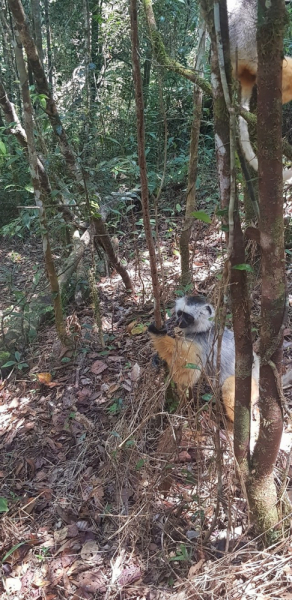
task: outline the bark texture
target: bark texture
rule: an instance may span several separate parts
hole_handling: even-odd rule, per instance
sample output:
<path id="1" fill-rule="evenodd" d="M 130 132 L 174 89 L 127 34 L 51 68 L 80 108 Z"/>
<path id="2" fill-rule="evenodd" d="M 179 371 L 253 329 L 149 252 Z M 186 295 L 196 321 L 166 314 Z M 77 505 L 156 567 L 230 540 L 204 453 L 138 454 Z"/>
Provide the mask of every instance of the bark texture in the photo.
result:
<path id="1" fill-rule="evenodd" d="M 141 189 L 141 197 L 145 235 L 149 253 L 154 299 L 154 312 L 156 325 L 159 329 L 161 326 L 160 301 L 160 292 L 155 251 L 150 221 L 149 200 L 145 146 L 144 106 L 143 97 L 143 92 L 141 75 L 139 57 L 138 19 L 137 10 L 137 0 L 130 0 L 131 37 L 132 45 L 133 78 L 134 82 L 136 106 L 137 126 L 138 158 L 140 171 Z"/>
<path id="2" fill-rule="evenodd" d="M 211 79 L 213 100 L 215 143 L 217 167 L 219 182 L 221 206 L 224 208 L 229 206 L 230 192 L 230 150 L 229 127 L 229 117 L 224 97 L 220 74 L 216 36 L 214 24 L 213 0 L 201 0 L 201 6 L 211 40 Z"/>
<path id="3" fill-rule="evenodd" d="M 283 36 L 285 8 L 283 0 L 271 0 L 268 8 L 264 0 L 259 0 L 258 11 L 258 141 L 260 219 L 259 223 L 262 264 L 261 338 L 260 349 L 261 360 L 260 377 L 260 399 L 261 417 L 259 437 L 254 452 L 252 464 L 252 474 L 249 487 L 250 505 L 256 521 L 261 531 L 276 525 L 277 521 L 276 490 L 273 478 L 273 471 L 280 445 L 283 425 L 283 418 L 281 402 L 281 369 L 283 334 L 285 319 L 286 292 L 285 279 L 283 205 L 282 186 L 282 147 L 281 136 L 282 116 L 281 93 L 282 71 Z"/>
<path id="4" fill-rule="evenodd" d="M 194 89 L 193 118 L 191 131 L 190 151 L 188 173 L 188 182 L 186 200 L 186 208 L 184 222 L 180 238 L 181 272 L 181 283 L 184 286 L 191 282 L 192 276 L 190 261 L 190 250 L 189 246 L 194 220 L 192 213 L 196 210 L 196 184 L 198 169 L 198 153 L 201 119 L 203 94 L 201 88 L 195 85 Z M 201 31 L 196 63 L 195 68 L 200 72 L 203 54 L 205 50 L 205 27 Z"/>
<path id="5" fill-rule="evenodd" d="M 64 325 L 61 297 L 56 269 L 52 255 L 47 225 L 45 208 L 46 200 L 46 196 L 40 180 L 37 154 L 35 146 L 33 126 L 33 109 L 29 92 L 28 75 L 23 57 L 22 48 L 17 35 L 15 45 L 15 53 L 22 94 L 24 110 L 24 124 L 26 135 L 30 170 L 34 191 L 36 205 L 39 210 L 39 215 L 41 230 L 44 257 L 46 269 L 52 295 L 54 308 L 56 329 L 60 340 L 63 344 L 69 344 Z"/>

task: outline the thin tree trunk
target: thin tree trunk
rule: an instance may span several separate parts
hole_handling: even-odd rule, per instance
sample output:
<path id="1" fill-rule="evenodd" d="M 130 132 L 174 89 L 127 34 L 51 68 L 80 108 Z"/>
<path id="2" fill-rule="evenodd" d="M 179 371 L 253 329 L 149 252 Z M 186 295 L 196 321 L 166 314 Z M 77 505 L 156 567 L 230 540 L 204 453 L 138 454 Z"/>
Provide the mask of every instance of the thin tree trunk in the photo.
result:
<path id="1" fill-rule="evenodd" d="M 57 274 L 52 256 L 48 232 L 45 209 L 45 204 L 46 200 L 43 187 L 42 187 L 39 175 L 38 160 L 35 145 L 33 129 L 33 110 L 29 93 L 28 76 L 20 43 L 17 39 L 15 43 L 15 53 L 22 93 L 24 109 L 24 123 L 26 134 L 31 176 L 34 190 L 36 206 L 38 206 L 45 263 L 46 268 L 51 290 L 55 315 L 56 330 L 59 338 L 63 344 L 68 343 L 64 325 L 61 298 Z"/>
<path id="2" fill-rule="evenodd" d="M 250 463 L 250 434 L 251 412 L 251 378 L 253 359 L 252 336 L 251 332 L 250 311 L 248 296 L 248 289 L 247 274 L 246 270 L 240 270 L 232 268 L 237 265 L 242 265 L 246 262 L 245 255 L 245 249 L 243 233 L 241 227 L 238 203 L 237 197 L 236 200 L 234 214 L 234 239 L 232 252 L 230 258 L 231 268 L 230 279 L 233 325 L 235 341 L 235 361 L 236 367 L 235 392 L 234 448 L 235 456 L 244 480 L 247 479 Z"/>
<path id="3" fill-rule="evenodd" d="M 252 473 L 248 488 L 251 508 L 259 530 L 263 531 L 276 526 L 278 518 L 276 489 L 273 477 L 273 470 L 279 450 L 283 425 L 283 415 L 281 403 L 281 369 L 283 332 L 285 321 L 286 290 L 285 281 L 283 201 L 282 190 L 283 186 L 282 171 L 282 142 L 281 137 L 282 115 L 282 102 L 281 98 L 284 14 L 284 0 L 271 0 L 269 5 L 263 0 L 259 0 L 258 25 L 258 152 L 259 169 L 260 239 L 262 254 L 262 286 L 260 354 L 261 358 L 260 379 L 260 400 L 261 416 L 259 436 L 254 451 L 252 463 Z M 273 532 L 267 533 L 267 540 L 271 541 Z"/>
<path id="4" fill-rule="evenodd" d="M 40 60 L 43 65 L 43 51 L 42 40 L 41 19 L 41 15 L 40 4 L 39 0 L 31 0 L 31 11 L 32 15 L 33 27 L 34 36 L 38 53 Z"/>
<path id="5" fill-rule="evenodd" d="M 145 150 L 145 137 L 144 112 L 143 93 L 139 59 L 138 17 L 137 12 L 137 0 L 130 0 L 131 37 L 132 45 L 133 76 L 134 82 L 136 106 L 137 128 L 138 154 L 138 159 L 140 171 L 141 187 L 141 196 L 145 234 L 147 244 L 149 253 L 154 299 L 154 308 L 155 320 L 157 328 L 161 328 L 160 299 L 160 292 L 155 251 L 150 222 L 149 200 L 146 159 Z"/>
<path id="6" fill-rule="evenodd" d="M 53 92 L 53 74 L 52 59 L 51 36 L 50 20 L 49 13 L 49 5 L 48 0 L 44 0 L 45 18 L 46 37 L 47 45 L 47 74 L 50 87 L 52 94 Z"/>
<path id="7" fill-rule="evenodd" d="M 192 281 L 192 274 L 190 262 L 190 250 L 189 246 L 194 220 L 192 213 L 196 210 L 196 184 L 198 168 L 198 152 L 203 94 L 201 88 L 195 85 L 194 89 L 193 118 L 191 131 L 190 151 L 188 173 L 188 182 L 186 198 L 186 206 L 184 222 L 180 238 L 181 274 L 181 282 L 184 287 Z M 202 60 L 203 54 L 205 50 L 205 28 L 200 30 L 198 52 L 195 67 L 196 71 L 201 72 Z"/>
<path id="8" fill-rule="evenodd" d="M 84 28 L 84 51 L 85 73 L 85 78 L 86 100 L 86 106 L 89 115 L 90 107 L 90 72 L 89 67 L 91 60 L 91 30 L 90 17 L 89 4 L 88 0 L 83 0 L 83 6 Z"/>
<path id="9" fill-rule="evenodd" d="M 230 192 L 230 150 L 229 127 L 229 117 L 225 102 L 220 73 L 217 44 L 214 22 L 213 0 L 200 0 L 203 13 L 205 18 L 211 41 L 211 69 L 212 75 L 211 80 L 213 96 L 214 129 L 215 135 L 215 143 L 217 167 L 219 182 L 221 205 L 224 208 L 229 206 Z"/>
<path id="10" fill-rule="evenodd" d="M 131 280 L 127 271 L 123 266 L 118 259 L 116 255 L 112 244 L 109 236 L 106 230 L 105 225 L 101 218 L 92 217 L 92 218 L 95 229 L 95 233 L 97 240 L 99 244 L 104 250 L 108 257 L 109 261 L 112 266 L 118 273 L 121 277 L 127 290 L 129 291 L 133 291 L 133 286 Z"/>

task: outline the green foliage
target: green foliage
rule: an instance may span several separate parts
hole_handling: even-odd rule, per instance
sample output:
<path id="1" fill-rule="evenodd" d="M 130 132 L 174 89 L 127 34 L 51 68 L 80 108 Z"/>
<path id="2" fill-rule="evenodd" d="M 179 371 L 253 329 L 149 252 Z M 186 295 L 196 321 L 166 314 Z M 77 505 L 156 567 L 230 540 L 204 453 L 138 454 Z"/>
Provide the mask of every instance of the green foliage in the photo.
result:
<path id="1" fill-rule="evenodd" d="M 109 414 L 115 415 L 119 414 L 122 408 L 123 402 L 122 398 L 118 398 L 120 399 L 116 399 L 111 406 L 107 409 Z"/>
<path id="2" fill-rule="evenodd" d="M 7 512 L 9 510 L 8 505 L 7 499 L 3 497 L 0 497 L 0 513 Z"/>
<path id="3" fill-rule="evenodd" d="M 187 562 L 191 561 L 191 554 L 186 547 L 185 544 L 180 544 L 179 548 L 177 551 L 175 556 L 169 558 L 169 562 L 176 561 L 180 561 Z"/>
<path id="4" fill-rule="evenodd" d="M 17 369 L 22 371 L 24 368 L 29 368 L 29 365 L 21 360 L 21 355 L 17 350 L 14 355 L 15 356 L 15 360 L 10 360 L 6 362 L 6 363 L 2 365 L 2 368 L 12 367 L 16 367 L 19 368 Z"/>
<path id="5" fill-rule="evenodd" d="M 252 269 L 251 265 L 243 263 L 244 264 L 238 264 L 233 266 L 232 269 L 236 270 L 245 271 L 252 273 L 254 272 L 253 267 Z"/>
<path id="6" fill-rule="evenodd" d="M 210 217 L 206 212 L 202 211 L 196 211 L 192 213 L 192 216 L 198 220 L 202 221 L 209 224 L 212 222 Z"/>

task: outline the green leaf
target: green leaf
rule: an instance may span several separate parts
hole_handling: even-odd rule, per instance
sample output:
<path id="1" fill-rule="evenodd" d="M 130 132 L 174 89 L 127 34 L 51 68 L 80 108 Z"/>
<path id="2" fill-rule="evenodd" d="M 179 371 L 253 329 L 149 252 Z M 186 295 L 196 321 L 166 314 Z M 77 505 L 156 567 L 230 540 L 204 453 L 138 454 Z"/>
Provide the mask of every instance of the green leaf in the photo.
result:
<path id="1" fill-rule="evenodd" d="M 210 224 L 212 221 L 210 217 L 206 212 L 202 211 L 196 211 L 190 214 L 192 216 L 197 219 L 206 223 Z"/>
<path id="2" fill-rule="evenodd" d="M 235 270 L 246 271 L 252 273 L 254 272 L 253 268 L 248 264 L 245 263 L 241 264 L 235 265 L 231 268 Z"/>
<path id="3" fill-rule="evenodd" d="M 212 394 L 207 393 L 202 396 L 202 400 L 207 401 L 207 402 L 212 400 L 213 396 Z"/>
<path id="4" fill-rule="evenodd" d="M 15 365 L 16 363 L 16 361 L 10 361 L 6 362 L 3 366 L 2 364 L 2 368 L 3 368 Z"/>
<path id="5" fill-rule="evenodd" d="M 140 459 L 136 464 L 135 469 L 137 471 L 139 471 L 143 466 L 145 464 L 145 460 L 144 459 Z"/>
<path id="6" fill-rule="evenodd" d="M 12 553 L 16 550 L 23 545 L 27 543 L 27 541 L 23 541 L 13 546 L 4 556 L 1 561 L 1 564 L 3 564 Z"/>
<path id="7" fill-rule="evenodd" d="M 20 353 L 17 351 L 15 353 L 15 358 L 17 362 L 19 362 L 21 357 Z"/>
<path id="8" fill-rule="evenodd" d="M 127 447 L 131 447 L 135 445 L 135 441 L 131 439 L 130 439 L 126 442 L 125 446 Z"/>
<path id="9" fill-rule="evenodd" d="M 9 510 L 8 505 L 6 498 L 2 497 L 0 497 L 0 513 L 7 512 Z"/>
<path id="10" fill-rule="evenodd" d="M 201 370 L 201 367 L 193 363 L 187 363 L 185 366 L 185 368 L 197 370 Z"/>
<path id="11" fill-rule="evenodd" d="M 227 216 L 228 212 L 228 208 L 227 207 L 222 209 L 217 209 L 216 211 L 216 215 L 219 216 Z"/>
<path id="12" fill-rule="evenodd" d="M 25 363 L 19 363 L 18 365 L 18 369 L 22 370 L 24 368 L 29 368 L 29 365 L 28 364 L 24 362 Z"/>
<path id="13" fill-rule="evenodd" d="M 2 155 L 6 155 L 7 153 L 6 147 L 3 141 L 0 140 L 0 152 Z"/>

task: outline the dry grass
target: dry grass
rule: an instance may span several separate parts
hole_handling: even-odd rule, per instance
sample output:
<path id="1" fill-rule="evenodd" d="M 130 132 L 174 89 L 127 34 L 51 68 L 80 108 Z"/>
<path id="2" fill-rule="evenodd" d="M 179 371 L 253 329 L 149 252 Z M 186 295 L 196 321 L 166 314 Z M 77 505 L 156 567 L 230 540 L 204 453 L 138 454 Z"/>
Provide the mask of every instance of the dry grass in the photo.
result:
<path id="1" fill-rule="evenodd" d="M 204 600 L 292 599 L 292 547 L 289 536 L 276 546 L 263 551 L 248 522 L 247 507 L 235 470 L 232 449 L 232 434 L 210 401 L 202 400 L 203 394 L 212 392 L 203 381 L 194 399 L 178 398 L 162 371 L 155 370 L 151 364 L 152 353 L 147 334 L 130 336 L 127 326 L 131 319 L 145 324 L 151 320 L 151 309 L 132 299 L 121 298 L 118 280 L 112 280 L 102 297 L 106 332 L 113 337 L 108 355 L 102 356 L 97 334 L 87 328 L 92 322 L 91 309 L 85 308 L 78 313 L 82 329 L 80 344 L 70 363 L 64 365 L 56 353 L 55 329 L 46 327 L 27 359 L 31 366 L 30 375 L 17 375 L 0 390 L 1 497 L 6 498 L 9 510 L 3 514 L 0 524 L 0 555 L 2 562 L 2 579 L 1 600 L 77 599 Z M 31 375 L 49 371 L 53 376 L 52 385 L 41 384 Z M 281 451 L 277 467 L 279 486 L 286 465 L 287 453 Z M 96 374 L 92 368 L 98 359 L 104 371 Z M 175 283 L 177 266 L 173 270 L 169 290 Z M 287 520 L 279 524 L 279 531 L 287 527 Z"/>

